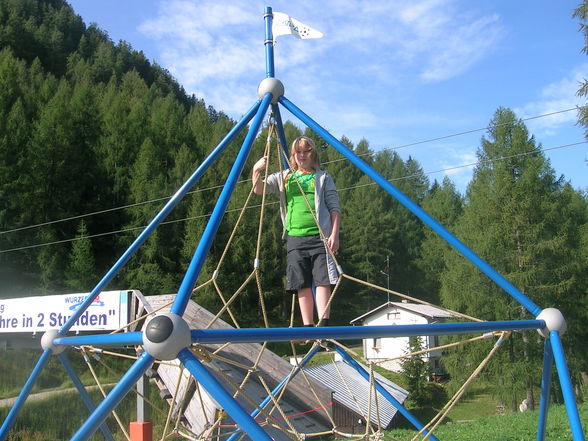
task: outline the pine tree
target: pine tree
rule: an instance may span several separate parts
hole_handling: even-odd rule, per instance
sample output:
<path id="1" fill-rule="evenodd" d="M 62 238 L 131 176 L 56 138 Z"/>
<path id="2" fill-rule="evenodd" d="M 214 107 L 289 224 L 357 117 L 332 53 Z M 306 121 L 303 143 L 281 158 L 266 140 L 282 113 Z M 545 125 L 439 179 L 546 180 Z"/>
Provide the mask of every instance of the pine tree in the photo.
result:
<path id="1" fill-rule="evenodd" d="M 23 216 L 22 207 L 17 198 L 10 197 L 19 189 L 19 181 L 25 161 L 31 129 L 30 124 L 26 110 L 23 89 L 23 81 L 27 76 L 27 71 L 23 63 L 15 59 L 10 50 L 5 49 L 0 52 L 0 198 L 3 202 L 0 206 L 0 227 L 7 228 L 18 224 L 21 219 L 16 218 Z"/>
<path id="2" fill-rule="evenodd" d="M 137 154 L 146 137 L 145 129 L 148 125 L 149 100 L 149 91 L 146 85 L 139 77 L 136 72 L 129 72 L 123 79 L 120 86 L 114 76 L 110 80 L 102 96 L 100 103 L 100 111 L 103 123 L 103 131 L 96 149 L 108 180 L 113 206 L 121 205 L 126 202 L 125 192 L 128 187 L 130 176 L 130 168 L 134 162 Z"/>
<path id="3" fill-rule="evenodd" d="M 86 223 L 83 221 L 79 224 L 77 237 L 72 243 L 66 275 L 66 285 L 73 290 L 80 292 L 86 292 L 91 290 L 94 285 L 98 282 L 96 274 L 95 261 L 92 248 L 92 241 L 87 237 L 88 233 Z"/>
<path id="4" fill-rule="evenodd" d="M 421 355 L 404 358 L 401 364 L 402 368 L 402 374 L 406 380 L 407 388 L 409 392 L 409 401 L 415 407 L 423 407 L 430 404 L 430 398 L 427 393 L 427 386 L 429 371 L 427 363 L 423 359 Z M 410 337 L 407 353 L 416 352 L 423 350 L 422 337 Z"/>
<path id="5" fill-rule="evenodd" d="M 39 0 L 8 0 L 0 3 L 0 47 L 12 47 L 19 57 L 29 62 L 38 57 L 47 71 L 60 75 L 64 72 L 68 55 L 77 47 L 84 30 L 84 25 L 81 19 L 64 0 L 55 0 L 50 2 Z"/>
<path id="6" fill-rule="evenodd" d="M 425 228 L 424 233 L 424 238 L 421 244 L 421 257 L 418 263 L 423 275 L 420 287 L 419 298 L 435 303 L 439 302 L 440 279 L 441 275 L 446 268 L 445 263 L 445 255 L 450 249 L 449 245 L 430 228 Z M 425 196 L 422 206 L 424 210 L 451 232 L 463 211 L 463 198 L 457 191 L 451 180 L 446 175 L 440 185 L 435 181 Z"/>
<path id="7" fill-rule="evenodd" d="M 577 302 L 583 303 L 582 285 L 574 283 L 578 278 L 580 269 L 576 264 L 579 254 L 577 237 L 584 219 L 579 211 L 571 202 L 568 186 L 556 177 L 533 137 L 528 132 L 524 124 L 509 109 L 499 108 L 491 123 L 487 138 L 482 138 L 482 146 L 478 152 L 479 162 L 467 191 L 467 199 L 463 214 L 456 226 L 457 235 L 479 255 L 541 307 L 556 306 L 570 319 L 577 314 Z M 447 269 L 442 276 L 441 296 L 444 306 L 487 320 L 514 320 L 530 318 L 520 305 L 456 253 L 446 253 Z M 512 335 L 504 349 L 495 359 L 488 372 L 495 375 L 493 384 L 495 393 L 514 409 L 523 398 L 527 398 L 533 408 L 533 390 L 538 385 L 542 355 L 542 342 L 527 333 L 517 333 Z M 456 380 L 464 374 L 464 360 L 473 366 L 484 356 L 487 345 L 482 349 L 467 349 L 456 353 L 445 365 Z M 563 212 L 569 212 L 571 216 L 561 217 Z M 565 336 L 575 341 L 574 334 Z"/>
<path id="8" fill-rule="evenodd" d="M 44 294 L 55 294 L 60 292 L 63 288 L 63 270 L 67 257 L 63 247 L 55 245 L 50 245 L 41 247 L 36 257 L 36 264 L 37 262 L 40 282 L 40 288 Z M 37 238 L 40 243 L 51 243 L 57 240 L 55 231 L 50 228 L 44 228 L 37 233 Z"/>
<path id="9" fill-rule="evenodd" d="M 128 265 L 128 275 L 126 279 L 129 285 L 150 294 L 155 294 L 173 291 L 175 287 L 174 280 L 176 274 L 169 272 L 170 268 L 174 267 L 173 258 L 168 254 L 174 249 L 168 246 L 165 227 L 159 227 L 142 246 L 135 257 Z M 153 200 L 166 195 L 166 173 L 161 167 L 163 152 L 154 145 L 150 138 L 147 138 L 141 147 L 136 161 L 131 169 L 130 200 L 136 203 Z M 156 213 L 160 204 L 149 203 L 136 206 L 128 209 L 132 219 L 131 227 L 145 227 Z"/>
<path id="10" fill-rule="evenodd" d="M 374 184 L 366 175 L 365 176 L 356 182 L 356 188 L 349 192 L 346 203 L 343 209 L 344 221 L 340 259 L 345 271 L 358 278 L 380 286 L 387 286 L 387 277 L 381 273 L 386 270 L 386 260 L 388 256 L 392 267 L 397 267 L 397 250 L 393 245 L 397 232 L 393 227 L 393 215 L 390 211 L 386 193 Z M 352 318 L 387 301 L 385 293 L 363 286 L 352 285 L 349 290 L 345 290 L 345 297 L 349 303 L 344 309 L 353 314 Z M 394 289 L 395 279 L 391 277 L 391 288 Z"/>
<path id="11" fill-rule="evenodd" d="M 581 50 L 586 54 L 588 54 L 588 0 L 583 0 L 581 4 L 574 10 L 573 17 L 578 19 L 580 22 L 580 31 L 584 36 L 584 46 Z M 586 128 L 585 137 L 588 137 L 588 105 L 582 105 L 579 110 L 579 123 Z M 583 97 L 588 97 L 588 80 L 586 78 L 580 85 L 577 95 Z"/>
<path id="12" fill-rule="evenodd" d="M 421 280 L 420 270 L 417 265 L 417 260 L 420 255 L 420 245 L 423 238 L 424 224 L 394 198 L 383 191 L 379 190 L 382 194 L 381 209 L 389 216 L 381 223 L 379 228 L 389 231 L 389 240 L 384 244 L 388 251 L 380 256 L 383 262 L 386 256 L 390 254 L 390 265 L 389 269 L 391 288 L 407 294 L 416 294 L 418 290 L 418 281 Z M 420 204 L 428 187 L 428 181 L 417 161 L 409 158 L 405 163 L 396 152 L 383 151 L 375 155 L 373 167 L 399 190 L 414 202 Z"/>

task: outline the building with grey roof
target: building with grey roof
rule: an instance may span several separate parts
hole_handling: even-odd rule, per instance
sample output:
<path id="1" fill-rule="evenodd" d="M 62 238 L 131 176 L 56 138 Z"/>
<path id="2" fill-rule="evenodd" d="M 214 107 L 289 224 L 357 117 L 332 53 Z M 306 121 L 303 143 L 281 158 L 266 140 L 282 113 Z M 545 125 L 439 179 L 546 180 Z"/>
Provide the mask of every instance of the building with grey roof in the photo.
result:
<path id="1" fill-rule="evenodd" d="M 431 305 L 405 302 L 386 302 L 378 307 L 354 319 L 350 323 L 354 325 L 372 326 L 389 325 L 404 325 L 440 323 L 455 316 L 449 312 Z M 376 362 L 381 366 L 393 371 L 401 372 L 401 357 L 409 352 L 409 337 L 391 337 L 389 338 L 369 338 L 363 340 L 364 358 Z M 442 369 L 439 360 L 442 354 L 441 350 L 434 350 L 422 356 L 423 360 L 429 362 L 433 372 L 441 372 Z M 421 345 L 423 349 L 432 349 L 440 345 L 439 336 L 421 336 Z"/>

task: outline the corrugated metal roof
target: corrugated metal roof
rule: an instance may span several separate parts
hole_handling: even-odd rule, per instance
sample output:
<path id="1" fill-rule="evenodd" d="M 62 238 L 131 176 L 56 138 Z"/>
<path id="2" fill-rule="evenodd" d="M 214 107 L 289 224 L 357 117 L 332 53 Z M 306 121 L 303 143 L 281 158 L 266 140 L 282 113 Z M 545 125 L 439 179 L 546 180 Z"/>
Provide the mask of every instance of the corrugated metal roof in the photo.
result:
<path id="1" fill-rule="evenodd" d="M 362 377 L 354 368 L 342 360 L 326 364 L 304 368 L 305 373 L 334 391 L 333 398 L 349 409 L 367 418 L 370 392 L 369 387 L 369 382 Z M 378 392 L 377 397 L 378 410 L 376 407 L 376 400 L 372 391 L 370 421 L 374 424 L 378 424 L 378 414 L 380 419 L 380 425 L 384 428 L 388 428 L 397 411 L 396 407 L 394 406 Z M 400 403 L 404 403 L 409 393 L 399 386 L 375 372 L 374 378 Z M 362 365 L 368 372 L 370 370 Z"/>

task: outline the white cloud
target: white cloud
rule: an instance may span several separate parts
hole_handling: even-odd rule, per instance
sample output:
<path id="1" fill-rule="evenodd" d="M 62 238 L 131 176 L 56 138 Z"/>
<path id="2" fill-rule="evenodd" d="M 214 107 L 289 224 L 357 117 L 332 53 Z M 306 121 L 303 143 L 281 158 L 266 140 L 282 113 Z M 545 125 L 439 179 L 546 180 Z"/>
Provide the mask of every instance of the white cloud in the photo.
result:
<path id="1" fill-rule="evenodd" d="M 279 38 L 275 48 L 276 77 L 284 83 L 286 96 L 337 138 L 345 135 L 355 143 L 366 136 L 373 144 L 389 145 L 398 135 L 399 124 L 406 127 L 407 119 L 423 122 L 423 115 L 389 114 L 389 110 L 402 102 L 397 96 L 406 96 L 406 89 L 416 87 L 419 81 L 439 82 L 461 74 L 487 55 L 502 33 L 500 22 L 496 15 L 483 15 L 457 4 L 457 0 L 424 0 L 407 3 L 401 0 L 382 2 L 369 2 L 361 0 L 325 0 L 321 14 L 314 14 L 315 2 L 301 0 L 296 3 L 274 0 L 273 10 L 284 12 L 325 33 L 324 39 L 303 41 L 286 36 Z M 257 99 L 257 86 L 265 75 L 265 58 L 262 14 L 266 3 L 259 0 L 235 0 L 219 2 L 208 0 L 166 0 L 161 3 L 156 16 L 140 25 L 140 32 L 157 42 L 162 62 L 187 90 L 233 118 L 239 118 Z M 472 172 L 468 169 L 456 169 L 448 172 L 456 180 L 467 182 Z M 449 162 L 431 165 L 436 170 L 464 163 L 457 158 Z M 431 123 L 433 115 L 426 120 Z"/>
<path id="2" fill-rule="evenodd" d="M 588 76 L 588 63 L 585 63 L 575 69 L 563 78 L 547 85 L 539 92 L 539 97 L 534 101 L 527 104 L 520 108 L 514 110 L 518 117 L 523 119 L 574 108 L 583 104 L 582 100 L 576 94 L 581 84 Z M 527 121 L 526 124 L 533 134 L 543 137 L 552 136 L 563 126 L 569 126 L 577 121 L 577 112 L 573 110 Z"/>
<path id="3" fill-rule="evenodd" d="M 411 70 L 420 69 L 420 77 L 427 82 L 442 81 L 465 71 L 486 54 L 500 34 L 500 27 L 496 16 L 480 17 L 470 13 L 457 11 L 454 0 L 424 0 L 407 5 L 402 1 L 368 2 L 360 0 L 336 1 L 325 1 L 323 14 L 312 14 L 316 10 L 314 2 L 302 1 L 296 3 L 276 1 L 275 10 L 284 11 L 326 34 L 324 39 L 305 43 L 286 37 L 280 38 L 275 48 L 277 74 L 291 70 L 314 69 L 316 82 L 330 70 L 350 73 L 352 79 L 360 74 L 371 76 L 386 84 L 397 84 L 399 76 L 418 77 Z M 138 30 L 158 43 L 163 63 L 189 91 L 214 87 L 214 82 L 229 79 L 253 81 L 254 85 L 263 78 L 259 73 L 264 65 L 264 54 L 261 42 L 263 31 L 261 16 L 263 1 L 234 0 L 230 2 L 182 0 L 166 0 L 160 4 L 157 16 L 144 22 Z M 360 69 L 356 74 L 348 69 L 353 65 Z"/>
<path id="4" fill-rule="evenodd" d="M 569 48 L 582 46 L 576 31 L 567 24 L 570 15 L 561 16 L 561 7 L 533 7 L 533 29 L 529 24 L 528 7 L 514 7 L 508 2 L 473 2 L 466 0 L 394 0 L 379 1 L 359 0 L 271 0 L 273 11 L 285 12 L 325 34 L 323 39 L 302 41 L 283 36 L 275 47 L 276 76 L 284 83 L 287 97 L 335 136 L 345 135 L 356 142 L 364 136 L 374 148 L 408 145 L 402 151 L 421 157 L 420 151 L 432 144 L 420 145 L 419 141 L 486 125 L 491 116 L 488 112 L 525 94 L 529 96 L 531 84 L 546 84 L 529 104 L 515 110 L 521 118 L 574 107 L 582 101 L 575 96 L 579 81 L 588 76 L 585 56 Z M 104 10 L 115 10 L 122 4 L 135 14 L 123 14 L 125 19 L 110 20 L 112 36 L 131 42 L 172 73 L 184 88 L 217 109 L 236 119 L 250 108 L 257 96 L 257 85 L 265 76 L 265 63 L 263 13 L 268 1 L 262 0 L 141 0 L 138 9 L 114 0 L 102 0 L 99 7 L 84 0 L 72 0 L 82 7 L 96 10 L 89 21 L 102 16 Z M 548 145 L 562 145 L 584 135 L 575 125 L 576 111 L 527 122 L 532 134 L 554 134 Z M 428 171 L 450 168 L 474 158 L 453 158 L 443 151 L 428 148 L 421 161 Z M 586 174 L 584 169 L 578 176 L 576 183 L 585 182 Z M 448 172 L 454 176 L 470 174 L 456 169 Z M 565 76 L 558 72 L 565 72 L 576 64 L 579 68 Z M 561 166 L 561 171 L 572 178 L 574 174 Z M 476 140 L 470 147 L 477 145 L 480 134 L 476 132 Z M 484 88 L 475 86 L 485 80 Z M 488 78 L 501 79 L 493 83 Z"/>
<path id="5" fill-rule="evenodd" d="M 400 19 L 405 28 L 404 44 L 399 48 L 399 53 L 405 60 L 410 61 L 423 67 L 420 73 L 420 78 L 426 82 L 437 82 L 446 80 L 463 73 L 488 54 L 504 34 L 498 14 L 493 14 L 480 17 L 471 10 L 464 10 L 461 4 L 459 10 L 453 0 L 427 0 L 421 2 L 413 3 L 403 8 L 400 12 Z"/>
<path id="6" fill-rule="evenodd" d="M 443 152 L 437 156 L 442 159 L 438 162 L 440 166 L 439 170 L 442 170 L 443 174 L 451 178 L 458 188 L 465 189 L 472 177 L 474 167 L 478 159 L 476 155 L 470 148 L 456 147 L 449 146 L 442 148 Z M 437 171 L 437 169 L 433 170 L 425 170 L 428 171 Z"/>
<path id="7" fill-rule="evenodd" d="M 442 81 L 456 76 L 466 71 L 473 65 L 482 59 L 495 45 L 503 33 L 499 25 L 499 19 L 497 15 L 491 15 L 474 21 L 465 25 L 456 27 L 452 33 L 445 29 L 439 34 L 445 36 L 430 45 L 431 53 L 428 65 L 421 74 L 421 78 L 427 82 L 433 82 Z"/>
<path id="8" fill-rule="evenodd" d="M 188 91 L 204 97 L 211 104 L 226 112 L 243 111 L 247 108 L 237 108 L 241 100 L 224 98 L 225 82 L 250 74 L 263 65 L 263 52 L 253 50 L 259 47 L 251 36 L 250 32 L 238 32 L 261 22 L 259 14 L 254 14 L 245 2 L 222 3 L 205 1 L 199 2 L 184 0 L 171 0 L 160 3 L 157 17 L 143 22 L 139 29 L 143 34 L 155 40 L 158 45 L 162 62 Z"/>
<path id="9" fill-rule="evenodd" d="M 350 40 L 358 39 L 357 46 L 362 47 L 379 67 L 383 64 L 390 70 L 402 66 L 404 76 L 411 75 L 414 69 L 424 82 L 437 82 L 446 80 L 461 74 L 486 57 L 505 34 L 500 18 L 497 14 L 483 15 L 452 0 L 424 0 L 416 2 L 402 2 L 389 4 L 385 10 L 383 6 L 368 11 L 362 10 L 360 25 L 355 19 L 347 22 L 345 28 L 350 36 Z"/>

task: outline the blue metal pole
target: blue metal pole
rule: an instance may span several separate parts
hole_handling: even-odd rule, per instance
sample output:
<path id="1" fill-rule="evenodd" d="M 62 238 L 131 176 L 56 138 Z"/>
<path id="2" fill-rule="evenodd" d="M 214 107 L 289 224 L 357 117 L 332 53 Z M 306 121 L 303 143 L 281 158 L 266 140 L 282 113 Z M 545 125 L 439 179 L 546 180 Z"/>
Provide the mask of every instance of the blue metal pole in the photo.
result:
<path id="1" fill-rule="evenodd" d="M 231 416 L 238 426 L 246 432 L 252 440 L 259 441 L 273 441 L 255 421 L 207 370 L 197 358 L 187 349 L 183 349 L 178 355 L 178 358 L 194 377 L 213 397 L 227 413 Z"/>
<path id="2" fill-rule="evenodd" d="M 110 345 L 143 345 L 142 332 L 128 332 L 130 333 L 85 335 L 66 337 L 58 337 L 53 340 L 54 345 L 70 346 L 93 345 L 99 346 Z"/>
<path id="3" fill-rule="evenodd" d="M 144 351 L 104 399 L 97 407 L 96 409 L 78 430 L 71 439 L 71 441 L 87 441 L 97 429 L 136 383 L 152 364 L 155 358 Z"/>
<path id="4" fill-rule="evenodd" d="M 327 338 L 344 340 L 362 338 L 431 335 L 443 335 L 515 330 L 542 329 L 545 325 L 543 320 L 528 320 L 522 321 L 465 322 L 461 323 L 439 323 L 424 325 L 366 326 L 362 327 L 350 326 L 337 326 L 310 328 L 256 328 L 228 329 L 196 329 L 191 331 L 192 342 L 205 343 L 218 343 L 231 342 L 238 343 L 268 341 L 289 341 L 293 339 L 323 339 Z M 141 345 L 143 341 L 141 331 L 121 334 L 94 335 L 63 337 L 58 337 L 53 340 L 53 344 L 66 346 L 93 345 Z"/>
<path id="5" fill-rule="evenodd" d="M 27 380 L 16 401 L 9 412 L 0 429 L 0 441 L 5 440 L 10 430 L 13 426 L 17 416 L 29 395 L 37 379 L 52 355 L 52 349 L 45 349 L 42 354 L 29 377 Z"/>
<path id="6" fill-rule="evenodd" d="M 251 124 L 250 128 L 231 170 L 221 193 L 209 220 L 202 234 L 197 248 L 183 279 L 170 312 L 182 316 L 189 301 L 192 293 L 193 288 L 206 258 L 237 182 L 242 171 L 249 153 L 271 101 L 272 97 L 272 93 L 267 93 L 263 99 L 259 107 L 256 115 Z"/>
<path id="7" fill-rule="evenodd" d="M 284 169 L 288 169 L 290 167 L 288 159 L 288 146 L 283 126 L 281 115 L 278 104 L 272 104 L 272 111 L 274 118 L 276 122 L 279 139 L 283 149 L 280 150 L 280 155 Z"/>
<path id="8" fill-rule="evenodd" d="M 290 380 L 292 378 L 297 375 L 300 371 L 312 358 L 320 349 L 320 346 L 316 345 L 291 372 L 272 390 L 270 395 L 269 395 L 259 404 L 258 408 L 254 409 L 250 415 L 253 419 L 258 415 L 265 406 L 270 402 L 271 398 L 276 396 L 281 390 Z M 227 441 L 233 441 L 240 435 L 238 431 L 228 437 Z"/>
<path id="9" fill-rule="evenodd" d="M 556 366 L 559 378 L 565 405 L 572 435 L 574 441 L 585 441 L 585 439 L 575 399 L 572 385 L 559 333 L 556 331 L 551 331 L 550 334 L 551 345 Z"/>
<path id="10" fill-rule="evenodd" d="M 552 376 L 553 354 L 549 338 L 545 338 L 544 353 L 543 370 L 541 384 L 541 391 L 540 404 L 537 435 L 536 440 L 539 441 L 544 441 L 546 432 L 546 424 L 548 413 L 551 383 Z"/>
<path id="11" fill-rule="evenodd" d="M 96 407 L 90 396 L 85 388 L 83 384 L 77 375 L 71 363 L 65 354 L 61 353 L 58 357 L 62 364 L 65 370 L 68 374 L 90 413 L 95 411 Z M 105 423 L 100 425 L 100 429 L 103 435 L 107 441 L 116 441 Z"/>
<path id="12" fill-rule="evenodd" d="M 265 28 L 265 41 L 264 41 L 266 57 L 266 78 L 272 78 L 275 76 L 274 63 L 274 54 L 273 39 L 272 28 L 273 16 L 271 7 L 266 7 L 264 16 Z"/>
<path id="13" fill-rule="evenodd" d="M 387 400 L 398 409 L 399 412 L 420 431 L 425 426 L 415 417 L 391 394 L 382 386 L 380 385 L 378 381 L 373 381 L 377 391 Z M 368 372 L 344 350 L 338 346 L 335 346 L 336 350 L 344 360 L 347 363 L 355 369 L 366 381 L 370 382 L 370 376 Z M 429 431 L 426 430 L 422 432 L 426 435 L 428 434 L 430 439 L 434 441 L 440 441 L 433 434 L 429 434 Z"/>
<path id="14" fill-rule="evenodd" d="M 289 111 L 317 133 L 340 153 L 347 158 L 356 166 L 431 228 L 485 274 L 528 310 L 535 317 L 541 312 L 540 308 L 526 296 L 471 250 L 454 236 L 420 207 L 401 192 L 345 146 L 285 97 L 281 96 L 279 100 Z"/>
<path id="15" fill-rule="evenodd" d="M 130 258 L 167 216 L 218 157 L 226 148 L 237 134 L 245 127 L 256 112 L 260 104 L 258 100 L 202 163 L 198 168 L 171 198 L 135 240 L 94 288 L 89 295 L 72 316 L 68 320 L 59 331 L 60 336 L 66 334 L 69 330 L 92 303 L 94 299 L 102 290 L 118 273 Z"/>
<path id="16" fill-rule="evenodd" d="M 251 328 L 229 329 L 197 329 L 191 330 L 191 338 L 193 343 L 214 344 L 230 342 L 234 343 L 277 342 L 296 340 L 329 339 L 345 340 L 362 338 L 419 336 L 426 335 L 450 335 L 472 333 L 483 333 L 491 331 L 505 331 L 539 329 L 543 329 L 546 323 L 542 320 L 526 320 L 524 321 L 505 321 L 483 322 L 419 324 L 411 325 L 351 326 L 309 327 L 289 328 Z"/>

